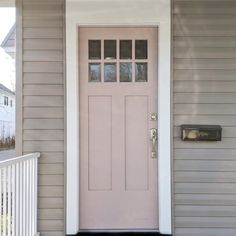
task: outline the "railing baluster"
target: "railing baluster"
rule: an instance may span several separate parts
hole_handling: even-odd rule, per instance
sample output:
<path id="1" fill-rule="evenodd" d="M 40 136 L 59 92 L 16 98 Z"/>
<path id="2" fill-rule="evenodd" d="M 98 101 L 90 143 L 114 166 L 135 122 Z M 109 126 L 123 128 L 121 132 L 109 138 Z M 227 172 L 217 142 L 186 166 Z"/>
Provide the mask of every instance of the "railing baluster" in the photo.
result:
<path id="1" fill-rule="evenodd" d="M 8 236 L 11 236 L 11 217 L 12 219 L 11 210 L 11 205 L 12 207 L 11 198 L 11 193 L 12 183 L 12 179 L 11 166 L 8 166 L 8 179 L 7 184 L 8 188 L 7 193 L 7 202 L 8 204 L 7 209 L 8 207 L 7 212 L 7 228 Z"/>
<path id="2" fill-rule="evenodd" d="M 37 185 L 38 187 L 38 162 L 36 158 L 34 158 L 35 168 L 35 180 L 34 185 L 35 189 L 34 196 L 34 204 L 35 212 L 34 221 L 35 233 L 37 229 L 37 202 L 38 190 Z"/>
<path id="3" fill-rule="evenodd" d="M 20 169 L 19 165 L 21 164 L 17 163 L 16 166 L 16 179 L 15 177 L 16 185 L 16 190 L 15 207 L 16 205 L 15 210 L 16 211 L 15 220 L 16 224 L 15 229 L 15 235 L 17 236 L 16 233 L 20 232 L 20 222 L 19 224 L 20 216 L 20 188 L 19 190 L 20 186 L 20 172 L 19 167 Z"/>
<path id="4" fill-rule="evenodd" d="M 0 202 L 1 200 L 0 209 L 0 235 L 2 235 L 2 213 L 3 201 L 2 192 L 3 194 L 2 188 L 2 184 L 3 180 L 2 175 L 2 169 L 0 169 Z"/>
<path id="5" fill-rule="evenodd" d="M 22 209 L 23 213 L 23 236 L 26 236 L 26 164 L 24 160 L 23 165 L 23 205 Z"/>
<path id="6" fill-rule="evenodd" d="M 19 203 L 20 211 L 20 215 L 19 217 L 20 223 L 19 227 L 20 226 L 19 234 L 20 236 L 24 236 L 23 233 L 23 209 L 22 211 L 23 207 L 23 164 L 21 161 L 20 166 L 20 205 Z"/>
<path id="7" fill-rule="evenodd" d="M 35 190 L 35 170 L 36 172 L 35 167 L 35 161 L 33 158 L 32 162 L 33 161 L 32 169 L 33 173 L 32 179 L 33 183 L 33 187 L 32 196 L 33 197 L 32 202 L 33 209 L 32 214 L 33 218 L 32 216 L 33 221 L 32 219 L 32 224 L 33 232 L 37 231 L 36 230 L 35 220 L 35 216 L 36 212 L 34 211 L 36 211 L 35 206 L 35 200 L 34 196 Z"/>
<path id="8" fill-rule="evenodd" d="M 15 212 L 16 206 L 16 166 L 14 163 L 12 166 L 12 236 L 15 236 L 15 227 L 16 223 L 15 219 L 16 211 Z"/>
<path id="9" fill-rule="evenodd" d="M 32 195 L 33 191 L 32 184 L 33 183 L 32 180 L 32 162 L 33 164 L 32 160 L 29 160 L 29 166 L 30 164 L 29 173 L 29 231 L 31 236 L 33 234 L 32 227 Z"/>
<path id="10" fill-rule="evenodd" d="M 26 205 L 28 205 L 26 208 L 26 221 L 25 223 L 26 227 L 26 231 L 25 235 L 28 236 L 29 236 L 29 194 L 30 194 L 29 191 L 29 162 L 28 160 L 24 162 L 26 162 Z"/>
<path id="11" fill-rule="evenodd" d="M 7 212 L 6 214 L 7 208 L 7 202 L 6 198 L 7 199 L 6 195 L 7 189 L 7 169 L 5 166 L 3 169 L 3 177 L 4 181 L 3 186 L 3 220 L 2 218 L 3 222 L 3 236 L 6 236 L 6 224 L 7 226 L 6 222 Z"/>

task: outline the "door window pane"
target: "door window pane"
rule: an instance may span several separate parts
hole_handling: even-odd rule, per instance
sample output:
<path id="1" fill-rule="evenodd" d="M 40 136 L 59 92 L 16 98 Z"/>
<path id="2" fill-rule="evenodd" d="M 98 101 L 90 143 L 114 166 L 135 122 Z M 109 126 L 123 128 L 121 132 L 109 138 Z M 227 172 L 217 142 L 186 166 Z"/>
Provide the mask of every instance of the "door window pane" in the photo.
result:
<path id="1" fill-rule="evenodd" d="M 132 63 L 120 63 L 120 82 L 132 82 Z"/>
<path id="2" fill-rule="evenodd" d="M 100 82 L 101 80 L 101 64 L 99 63 L 89 63 L 89 82 Z"/>
<path id="3" fill-rule="evenodd" d="M 132 59 L 132 40 L 120 40 L 120 59 Z"/>
<path id="4" fill-rule="evenodd" d="M 138 82 L 146 82 L 148 81 L 147 74 L 147 63 L 135 63 L 135 81 Z"/>
<path id="5" fill-rule="evenodd" d="M 107 82 L 116 82 L 116 63 L 105 63 L 104 66 L 104 81 Z"/>
<path id="6" fill-rule="evenodd" d="M 146 54 L 148 54 L 147 49 L 147 40 L 135 40 L 135 59 L 147 59 L 148 55 Z"/>
<path id="7" fill-rule="evenodd" d="M 104 58 L 107 59 L 116 59 L 116 40 L 104 40 Z"/>
<path id="8" fill-rule="evenodd" d="M 101 40 L 89 40 L 89 59 L 101 59 Z"/>

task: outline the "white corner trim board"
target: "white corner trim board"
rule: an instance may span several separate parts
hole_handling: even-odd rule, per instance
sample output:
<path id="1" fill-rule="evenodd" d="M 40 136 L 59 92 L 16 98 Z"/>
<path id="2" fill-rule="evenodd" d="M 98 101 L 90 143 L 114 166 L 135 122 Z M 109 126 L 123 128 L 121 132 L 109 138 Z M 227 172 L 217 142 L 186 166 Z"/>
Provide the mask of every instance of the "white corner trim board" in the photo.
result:
<path id="1" fill-rule="evenodd" d="M 67 178 L 66 233 L 72 235 L 79 232 L 79 135 L 79 95 L 78 72 L 78 27 L 83 26 L 124 26 L 157 26 L 159 34 L 158 63 L 158 103 L 158 115 L 159 139 L 158 148 L 159 146 L 158 167 L 159 213 L 159 231 L 163 234 L 171 234 L 171 137 L 171 115 L 170 110 L 171 92 L 170 94 L 171 86 L 170 72 L 171 58 L 171 5 L 170 0 L 115 0 L 111 1 L 107 0 L 66 0 L 66 41 L 67 87 Z"/>

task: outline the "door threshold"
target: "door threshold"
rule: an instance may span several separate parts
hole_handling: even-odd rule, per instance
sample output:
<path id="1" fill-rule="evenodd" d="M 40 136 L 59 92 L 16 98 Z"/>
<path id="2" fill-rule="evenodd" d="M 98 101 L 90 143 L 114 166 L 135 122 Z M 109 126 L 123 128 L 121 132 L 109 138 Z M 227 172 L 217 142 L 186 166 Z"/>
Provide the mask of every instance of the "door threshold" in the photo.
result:
<path id="1" fill-rule="evenodd" d="M 120 229 L 106 229 L 102 230 L 104 229 L 94 230 L 84 230 L 82 229 L 81 228 L 80 233 L 125 233 L 129 232 L 134 233 L 144 233 L 142 232 L 148 233 L 146 232 L 155 233 L 159 233 L 159 230 L 157 229 L 122 229 L 124 230 Z"/>
<path id="2" fill-rule="evenodd" d="M 119 230 L 101 231 L 103 230 L 97 231 L 82 231 L 82 230 L 77 234 L 73 236 L 93 236 L 93 235 L 98 236 L 106 235 L 109 236 L 126 236 L 130 235 L 135 236 L 145 236 L 143 235 L 152 236 L 163 236 L 165 235 L 160 233 L 156 230 L 136 230 L 138 231 L 130 230 L 131 231 L 123 230 Z M 72 236 L 73 235 L 66 235 L 68 236 Z M 170 236 L 169 234 L 168 236 Z"/>

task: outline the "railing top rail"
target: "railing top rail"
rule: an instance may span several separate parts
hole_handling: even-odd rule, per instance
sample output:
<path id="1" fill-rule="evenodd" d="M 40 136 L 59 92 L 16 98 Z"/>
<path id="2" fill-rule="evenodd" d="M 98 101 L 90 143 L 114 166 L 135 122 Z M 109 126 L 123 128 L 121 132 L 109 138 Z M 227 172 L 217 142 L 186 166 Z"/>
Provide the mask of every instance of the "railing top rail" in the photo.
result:
<path id="1" fill-rule="evenodd" d="M 15 164 L 28 160 L 35 158 L 39 158 L 40 157 L 40 153 L 37 152 L 37 153 L 26 154 L 26 155 L 16 157 L 7 159 L 2 161 L 0 161 L 0 168 L 1 168 L 11 165 Z"/>

